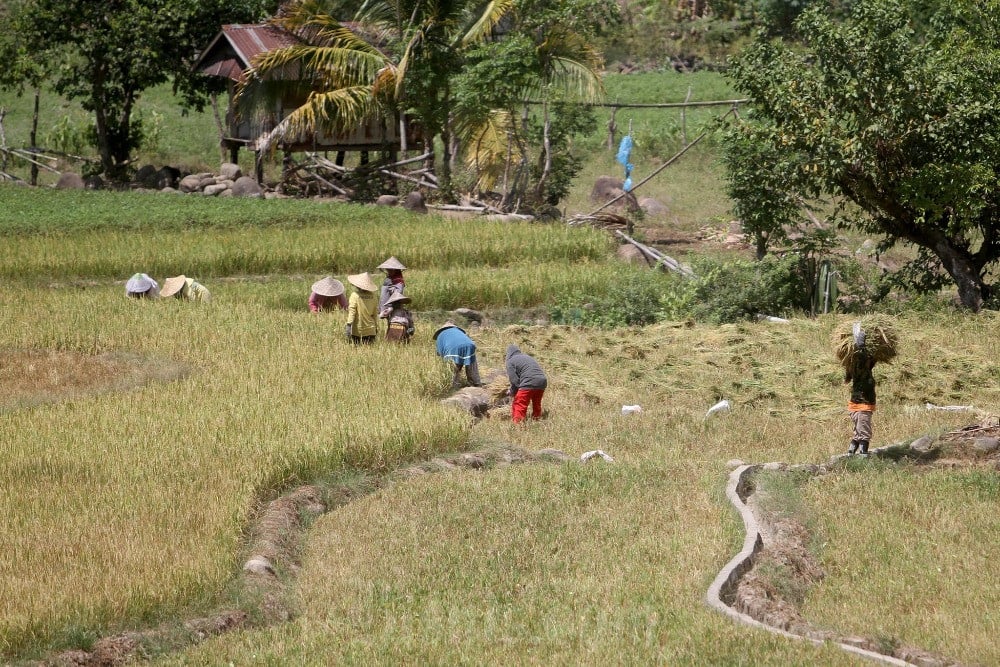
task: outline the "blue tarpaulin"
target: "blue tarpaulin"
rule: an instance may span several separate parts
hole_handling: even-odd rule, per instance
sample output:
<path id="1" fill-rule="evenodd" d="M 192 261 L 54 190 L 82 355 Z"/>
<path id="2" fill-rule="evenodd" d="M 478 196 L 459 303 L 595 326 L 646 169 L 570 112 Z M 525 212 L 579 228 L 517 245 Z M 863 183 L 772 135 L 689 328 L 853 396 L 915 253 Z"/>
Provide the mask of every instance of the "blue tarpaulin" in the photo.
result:
<path id="1" fill-rule="evenodd" d="M 632 187 L 632 182 L 630 175 L 634 165 L 629 162 L 633 141 L 630 135 L 626 135 L 622 139 L 620 143 L 616 158 L 619 163 L 625 168 L 625 178 L 623 188 L 624 192 L 629 192 Z"/>

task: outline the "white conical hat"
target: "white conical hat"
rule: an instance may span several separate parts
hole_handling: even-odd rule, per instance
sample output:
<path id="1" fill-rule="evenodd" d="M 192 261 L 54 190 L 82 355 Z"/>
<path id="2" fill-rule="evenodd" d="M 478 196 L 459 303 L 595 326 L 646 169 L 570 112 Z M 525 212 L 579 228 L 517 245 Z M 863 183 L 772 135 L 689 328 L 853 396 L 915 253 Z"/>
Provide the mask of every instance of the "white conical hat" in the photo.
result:
<path id="1" fill-rule="evenodd" d="M 345 290 L 343 283 L 330 276 L 328 276 L 316 282 L 311 287 L 311 291 L 322 296 L 333 297 L 343 294 Z"/>

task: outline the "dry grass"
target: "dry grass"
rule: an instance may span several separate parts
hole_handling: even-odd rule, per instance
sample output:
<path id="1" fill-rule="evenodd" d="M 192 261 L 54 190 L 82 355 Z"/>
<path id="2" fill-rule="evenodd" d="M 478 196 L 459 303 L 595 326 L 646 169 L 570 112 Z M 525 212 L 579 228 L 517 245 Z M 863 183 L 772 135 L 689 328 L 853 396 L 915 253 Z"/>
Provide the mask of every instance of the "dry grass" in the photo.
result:
<path id="1" fill-rule="evenodd" d="M 541 360 L 551 379 L 544 401 L 551 417 L 525 427 L 491 419 L 475 427 L 471 446 L 504 441 L 529 449 L 555 447 L 574 455 L 599 447 L 615 456 L 616 464 L 510 467 L 483 473 L 465 472 L 413 479 L 343 508 L 323 519 L 311 534 L 299 589 L 303 616 L 284 626 L 221 638 L 163 662 L 173 664 L 323 662 L 437 664 L 854 664 L 832 648 L 798 644 L 739 627 L 705 607 L 701 599 L 710 580 L 741 544 L 740 525 L 722 498 L 727 459 L 820 461 L 842 450 L 850 436 L 842 374 L 828 350 L 829 335 L 847 319 L 829 317 L 785 325 L 753 324 L 715 328 L 677 325 L 608 332 L 517 326 L 478 335 L 483 365 L 496 365 L 511 341 Z M 888 396 L 880 405 L 875 442 L 880 444 L 955 425 L 956 415 L 924 410 L 916 397 L 948 394 L 947 373 L 936 366 L 940 357 L 916 354 L 923 344 L 947 330 L 950 353 L 964 360 L 995 358 L 998 343 L 981 335 L 996 322 L 989 316 L 924 323 L 921 338 L 900 340 L 900 364 L 875 371 Z M 988 621 L 967 625 L 960 580 L 896 558 L 912 570 L 908 577 L 936 576 L 935 586 L 956 591 L 933 615 L 949 639 L 931 648 L 978 663 L 994 656 Z M 1000 381 L 995 368 L 968 380 L 962 398 L 985 407 L 1000 403 Z M 879 526 L 886 545 L 905 545 L 912 531 L 905 512 Z M 982 541 L 962 541 L 956 558 L 978 563 L 991 557 L 996 545 L 984 531 Z M 834 489 L 821 514 L 828 519 L 864 493 Z M 869 603 L 864 584 L 849 602 L 834 604 L 829 613 L 848 618 Z M 732 413 L 705 421 L 705 410 L 721 396 L 734 402 Z M 961 516 L 961 495 L 937 503 L 953 523 Z M 877 613 L 885 624 L 899 610 L 889 601 Z M 621 404 L 642 404 L 642 414 L 621 417 Z M 914 331 L 919 320 L 902 318 L 900 330 Z M 869 540 L 849 527 L 844 540 Z M 966 633 L 971 633 L 967 650 L 955 642 Z M 920 637 L 894 633 L 919 646 Z M 898 603 L 908 610 L 909 593 Z"/>

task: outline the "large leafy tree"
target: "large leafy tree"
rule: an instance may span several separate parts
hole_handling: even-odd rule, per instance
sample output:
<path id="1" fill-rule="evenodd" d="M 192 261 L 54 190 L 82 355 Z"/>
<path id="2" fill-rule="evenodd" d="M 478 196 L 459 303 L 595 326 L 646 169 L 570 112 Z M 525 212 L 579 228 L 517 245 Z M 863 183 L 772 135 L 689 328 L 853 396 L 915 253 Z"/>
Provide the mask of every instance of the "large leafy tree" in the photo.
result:
<path id="1" fill-rule="evenodd" d="M 753 100 L 749 121 L 737 128 L 730 144 L 731 189 L 746 220 L 766 234 L 793 216 L 794 207 L 827 197 L 840 204 L 837 222 L 880 236 L 883 250 L 899 242 L 916 246 L 919 255 L 909 268 L 925 289 L 953 282 L 964 305 L 976 312 L 997 293 L 988 275 L 1000 254 L 1000 2 L 961 0 L 921 5 L 919 16 L 902 0 L 870 0 L 855 5 L 846 19 L 836 21 L 817 6 L 805 11 L 795 24 L 802 41 L 794 45 L 766 38 L 757 39 L 732 65 L 731 75 L 737 87 Z"/>
<path id="2" fill-rule="evenodd" d="M 20 52 L 0 54 L 9 63 L 15 58 L 38 58 L 51 62 L 49 82 L 57 93 L 76 100 L 94 116 L 94 139 L 105 174 L 114 179 L 125 178 L 132 152 L 141 141 L 141 128 L 132 117 L 136 102 L 144 89 L 172 80 L 176 88 L 190 103 L 201 104 L 200 87 L 205 85 L 204 77 L 194 78 L 189 66 L 197 51 L 208 43 L 224 22 L 239 22 L 257 19 L 276 4 L 267 0 L 34 0 L 21 0 L 12 6 L 12 16 L 2 29 L 17 35 L 16 39 L 0 41 Z M 0 83 L 15 84 L 9 73 Z"/>

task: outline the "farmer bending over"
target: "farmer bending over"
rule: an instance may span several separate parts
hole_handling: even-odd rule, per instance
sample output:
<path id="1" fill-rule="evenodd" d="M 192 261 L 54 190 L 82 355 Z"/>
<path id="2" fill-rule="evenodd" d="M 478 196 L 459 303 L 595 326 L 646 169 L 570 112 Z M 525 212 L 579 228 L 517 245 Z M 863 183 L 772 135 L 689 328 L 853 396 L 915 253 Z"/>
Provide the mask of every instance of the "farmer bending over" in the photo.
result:
<path id="1" fill-rule="evenodd" d="M 547 386 L 547 377 L 536 360 L 532 357 L 524 353 L 516 345 L 510 344 L 507 349 L 505 357 L 505 366 L 507 375 L 510 382 L 510 393 L 513 397 L 512 408 L 512 422 L 517 423 L 524 421 L 527 416 L 527 409 L 530 402 L 532 409 L 532 419 L 537 420 L 541 418 L 542 407 L 541 403 L 544 392 Z"/>
<path id="2" fill-rule="evenodd" d="M 464 367 L 469 383 L 473 386 L 480 386 L 481 382 L 478 367 L 476 352 L 476 344 L 464 331 L 449 320 L 435 331 L 432 337 L 436 342 L 436 353 L 453 364 L 453 370 L 452 389 L 461 387 L 460 374 Z"/>

